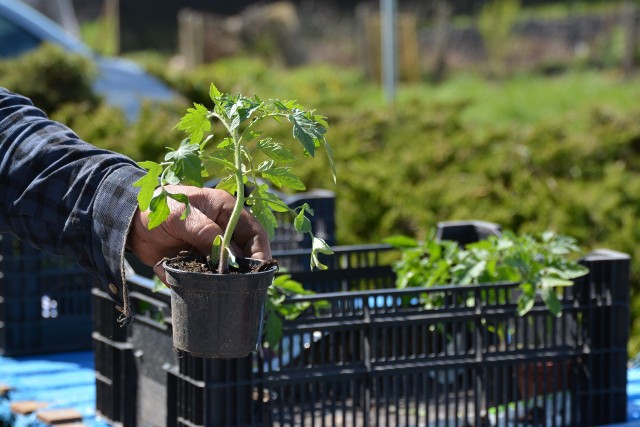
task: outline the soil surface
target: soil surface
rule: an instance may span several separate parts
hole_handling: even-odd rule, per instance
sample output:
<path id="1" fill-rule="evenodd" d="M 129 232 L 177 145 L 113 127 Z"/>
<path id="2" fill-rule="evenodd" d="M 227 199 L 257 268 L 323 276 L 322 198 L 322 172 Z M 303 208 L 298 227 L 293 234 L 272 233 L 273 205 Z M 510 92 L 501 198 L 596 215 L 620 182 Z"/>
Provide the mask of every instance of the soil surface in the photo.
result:
<path id="1" fill-rule="evenodd" d="M 210 257 L 206 257 L 189 252 L 181 252 L 177 257 L 166 259 L 168 266 L 180 270 L 192 272 L 213 274 L 218 272 L 211 269 Z M 240 262 L 240 268 L 236 268 L 230 267 L 229 274 L 246 274 L 264 271 L 274 266 L 277 266 L 277 262 L 275 259 L 271 259 L 256 265 L 249 265 L 249 263 L 244 263 Z"/>

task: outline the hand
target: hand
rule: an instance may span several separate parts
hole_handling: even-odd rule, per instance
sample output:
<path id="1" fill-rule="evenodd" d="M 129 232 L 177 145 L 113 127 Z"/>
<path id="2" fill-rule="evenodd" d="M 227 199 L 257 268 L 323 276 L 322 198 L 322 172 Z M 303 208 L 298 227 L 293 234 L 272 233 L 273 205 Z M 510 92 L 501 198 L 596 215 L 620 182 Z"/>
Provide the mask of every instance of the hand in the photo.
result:
<path id="1" fill-rule="evenodd" d="M 154 271 L 162 281 L 166 283 L 164 269 L 156 264 L 166 257 L 172 257 L 184 250 L 195 251 L 205 255 L 210 253 L 212 243 L 215 237 L 222 234 L 233 209 L 235 198 L 225 191 L 213 189 L 178 185 L 164 187 L 171 193 L 181 193 L 189 196 L 191 211 L 185 220 L 179 219 L 184 211 L 184 205 L 169 198 L 168 202 L 171 213 L 168 219 L 160 225 L 151 230 L 148 229 L 148 212 L 136 211 L 127 239 L 127 248 L 134 252 L 141 262 L 154 267 Z M 263 260 L 271 260 L 271 252 L 267 233 L 250 213 L 244 211 L 235 230 L 231 248 L 234 254 Z"/>

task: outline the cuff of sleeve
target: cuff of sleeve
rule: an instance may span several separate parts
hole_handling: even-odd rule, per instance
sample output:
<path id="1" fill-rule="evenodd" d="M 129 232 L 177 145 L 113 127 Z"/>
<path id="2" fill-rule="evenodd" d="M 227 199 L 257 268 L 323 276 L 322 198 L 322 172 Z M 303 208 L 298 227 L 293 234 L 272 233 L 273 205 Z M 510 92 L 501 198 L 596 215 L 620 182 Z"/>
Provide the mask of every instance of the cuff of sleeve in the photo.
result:
<path id="1" fill-rule="evenodd" d="M 97 191 L 94 208 L 94 231 L 96 238 L 94 248 L 97 252 L 96 256 L 104 258 L 104 263 L 98 266 L 98 273 L 103 286 L 118 305 L 116 307 L 122 314 L 119 321 L 124 324 L 130 323 L 132 316 L 128 295 L 128 289 L 125 276 L 124 259 L 126 241 L 133 217 L 138 206 L 137 201 L 138 189 L 131 185 L 144 175 L 144 171 L 132 165 L 127 165 L 118 168 L 105 177 Z"/>

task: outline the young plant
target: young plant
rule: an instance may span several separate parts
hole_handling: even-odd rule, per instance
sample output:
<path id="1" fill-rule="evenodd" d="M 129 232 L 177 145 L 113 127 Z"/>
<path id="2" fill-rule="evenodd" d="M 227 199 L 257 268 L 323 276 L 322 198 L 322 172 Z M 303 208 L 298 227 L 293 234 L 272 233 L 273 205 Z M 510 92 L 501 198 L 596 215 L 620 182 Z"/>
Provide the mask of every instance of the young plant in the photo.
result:
<path id="1" fill-rule="evenodd" d="M 423 286 L 428 287 L 442 285 L 495 283 L 500 282 L 519 282 L 522 291 L 518 301 L 518 314 L 523 315 L 530 311 L 534 305 L 536 296 L 540 296 L 553 316 L 560 316 L 562 307 L 556 292 L 556 288 L 574 285 L 572 280 L 588 273 L 588 269 L 575 260 L 581 251 L 573 238 L 547 231 L 538 235 L 530 234 L 517 235 L 506 230 L 501 236 L 490 236 L 485 240 L 469 244 L 462 248 L 455 242 L 447 241 L 438 241 L 433 237 L 421 243 L 407 237 L 400 236 L 387 239 L 388 243 L 400 249 L 403 257 L 394 265 L 397 276 L 397 287 Z"/>
<path id="2" fill-rule="evenodd" d="M 172 199 L 186 205 L 182 219 L 186 218 L 190 210 L 189 201 L 186 195 L 169 192 L 165 186 L 169 184 L 186 184 L 200 187 L 217 172 L 221 179 L 216 188 L 226 190 L 236 197 L 235 206 L 223 235 L 215 240 L 212 246 L 210 266 L 212 270 L 222 274 L 229 271 L 229 266 L 236 266 L 235 258 L 230 248 L 231 239 L 243 209 L 248 208 L 266 230 L 271 240 L 278 224 L 274 212 L 288 212 L 292 214 L 294 227 L 299 233 L 309 233 L 312 239 L 311 268 L 326 269 L 318 259 L 318 253 L 331 254 L 331 250 L 324 240 L 313 235 L 309 215 L 314 215 L 307 203 L 293 211 L 270 188 L 269 183 L 274 186 L 298 191 L 305 190 L 305 186 L 288 165 L 298 160 L 295 152 L 264 134 L 257 126 L 270 119 L 281 125 L 287 120 L 291 125 L 293 139 L 300 142 L 304 156 L 314 156 L 318 148 L 323 147 L 327 155 L 335 183 L 335 165 L 332 158 L 332 151 L 324 136 L 328 125 L 324 117 L 305 110 L 294 101 L 262 100 L 256 96 L 250 98 L 240 94 L 233 96 L 221 92 L 211 83 L 209 94 L 213 104 L 212 111 L 197 102 L 193 108 L 189 108 L 176 127 L 186 132 L 187 136 L 180 144 L 178 148 L 167 153 L 163 162 L 146 161 L 139 163 L 148 173 L 133 185 L 139 187 L 138 202 L 141 210 L 150 210 L 149 229 L 154 228 L 166 220 L 169 214 L 168 199 Z M 246 187 L 251 191 L 246 194 Z"/>

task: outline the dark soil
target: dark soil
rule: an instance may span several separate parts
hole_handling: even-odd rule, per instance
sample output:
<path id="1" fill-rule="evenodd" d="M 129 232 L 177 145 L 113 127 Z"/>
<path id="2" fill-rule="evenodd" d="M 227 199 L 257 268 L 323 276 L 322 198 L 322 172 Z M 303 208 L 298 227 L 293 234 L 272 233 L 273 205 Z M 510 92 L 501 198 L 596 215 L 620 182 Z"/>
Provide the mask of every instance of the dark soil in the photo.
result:
<path id="1" fill-rule="evenodd" d="M 167 265 L 178 270 L 201 273 L 206 273 L 213 274 L 218 272 L 212 269 L 211 264 L 207 261 L 211 258 L 188 252 L 182 252 L 177 257 L 168 259 L 166 260 Z M 277 266 L 277 262 L 274 258 L 270 260 L 264 261 L 260 264 L 256 265 L 251 265 L 248 263 L 239 262 L 241 268 L 230 268 L 229 274 L 246 274 L 264 271 L 273 266 Z"/>

